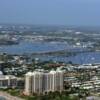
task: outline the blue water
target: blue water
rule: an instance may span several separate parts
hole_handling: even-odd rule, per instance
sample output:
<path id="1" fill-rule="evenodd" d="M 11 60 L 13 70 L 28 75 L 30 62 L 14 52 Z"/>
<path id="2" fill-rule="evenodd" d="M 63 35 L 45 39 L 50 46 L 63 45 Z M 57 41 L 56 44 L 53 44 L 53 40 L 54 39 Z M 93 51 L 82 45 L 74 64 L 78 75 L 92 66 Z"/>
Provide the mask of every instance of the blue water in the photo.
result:
<path id="1" fill-rule="evenodd" d="M 83 50 L 83 48 L 75 48 L 73 49 L 72 47 L 65 43 L 49 43 L 37 42 L 31 43 L 33 42 L 22 42 L 18 45 L 14 45 L 4 46 L 0 46 L 0 52 L 6 52 L 10 54 L 16 54 L 31 53 L 29 54 L 37 52 L 42 52 L 55 51 L 62 50 L 67 49 L 65 50 L 70 50 L 70 49 L 75 51 L 78 50 Z M 91 63 L 100 63 L 100 52 L 89 52 L 85 53 L 80 53 L 75 56 L 68 57 L 66 56 L 40 56 L 39 58 L 42 60 L 53 60 L 57 61 L 68 62 L 70 61 L 76 64 Z"/>
<path id="2" fill-rule="evenodd" d="M 39 42 L 32 42 L 34 43 L 30 42 L 22 42 L 18 45 L 14 45 L 4 46 L 0 46 L 0 52 L 6 52 L 12 54 L 20 54 L 27 53 L 31 53 L 35 52 L 33 53 L 38 52 L 42 52 L 55 51 L 60 50 L 67 49 L 67 44 L 63 43 L 47 43 L 41 42 L 43 43 Z"/>
<path id="3" fill-rule="evenodd" d="M 69 62 L 70 61 L 75 64 L 83 64 L 96 63 L 100 63 L 100 52 L 89 52 L 85 53 L 82 53 L 78 54 L 75 56 L 69 56 L 71 57 L 63 56 L 48 56 L 48 57 L 44 55 L 45 56 L 37 57 L 44 61 L 47 60 L 47 61 L 50 60 L 58 61 L 63 62 Z"/>

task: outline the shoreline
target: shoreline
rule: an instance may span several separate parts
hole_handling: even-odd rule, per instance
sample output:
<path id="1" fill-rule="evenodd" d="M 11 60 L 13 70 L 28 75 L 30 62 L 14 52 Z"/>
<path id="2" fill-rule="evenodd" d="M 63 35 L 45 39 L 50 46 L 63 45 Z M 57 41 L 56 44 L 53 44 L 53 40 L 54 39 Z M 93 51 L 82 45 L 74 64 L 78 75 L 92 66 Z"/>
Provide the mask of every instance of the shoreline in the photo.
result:
<path id="1" fill-rule="evenodd" d="M 0 96 L 5 98 L 7 100 L 24 100 L 24 99 L 14 96 L 12 96 L 9 94 L 5 92 L 1 91 L 0 92 Z"/>

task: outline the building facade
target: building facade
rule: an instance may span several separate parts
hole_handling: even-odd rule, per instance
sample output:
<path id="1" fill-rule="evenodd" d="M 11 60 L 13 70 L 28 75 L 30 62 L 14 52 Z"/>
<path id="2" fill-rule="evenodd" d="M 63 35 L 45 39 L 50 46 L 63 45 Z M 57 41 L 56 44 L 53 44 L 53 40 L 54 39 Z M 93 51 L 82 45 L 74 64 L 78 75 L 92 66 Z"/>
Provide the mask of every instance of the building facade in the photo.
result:
<path id="1" fill-rule="evenodd" d="M 25 93 L 28 95 L 35 93 L 40 94 L 41 93 L 45 93 L 46 92 L 47 93 L 51 91 L 51 92 L 58 91 L 60 92 L 63 91 L 63 72 L 58 70 L 56 71 L 53 70 L 47 73 L 43 72 L 28 72 L 25 76 Z"/>
<path id="2" fill-rule="evenodd" d="M 17 85 L 17 78 L 15 76 L 9 75 L 0 75 L 0 88 L 15 88 Z"/>

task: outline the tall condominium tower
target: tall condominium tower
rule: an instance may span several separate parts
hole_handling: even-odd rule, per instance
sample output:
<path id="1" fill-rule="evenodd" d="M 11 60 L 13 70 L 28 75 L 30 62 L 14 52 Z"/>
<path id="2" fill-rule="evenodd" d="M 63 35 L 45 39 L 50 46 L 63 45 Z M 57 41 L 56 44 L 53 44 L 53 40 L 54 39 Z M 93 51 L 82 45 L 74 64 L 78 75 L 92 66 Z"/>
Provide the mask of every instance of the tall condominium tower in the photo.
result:
<path id="1" fill-rule="evenodd" d="M 32 72 L 28 72 L 25 76 L 25 94 L 30 95 L 32 92 Z"/>
<path id="2" fill-rule="evenodd" d="M 43 87 L 42 83 L 43 84 L 42 80 L 43 82 L 43 73 L 39 72 L 28 72 L 25 76 L 25 93 L 28 95 L 35 93 L 39 93 L 39 94 L 43 92 L 42 85 Z"/>
<path id="3" fill-rule="evenodd" d="M 51 91 L 54 92 L 55 91 L 59 91 L 59 92 L 63 91 L 63 72 L 59 70 L 55 71 L 53 70 L 47 73 L 43 72 L 45 73 L 41 72 L 29 72 L 26 74 L 25 83 L 25 93 L 29 95 L 29 94 L 38 93 L 38 94 L 47 92 L 47 93 Z"/>
<path id="4" fill-rule="evenodd" d="M 45 73 L 44 76 L 44 88 L 45 86 L 44 91 L 47 92 L 53 91 L 51 92 L 58 91 L 62 91 L 63 89 L 63 72 L 59 70 L 55 71 L 53 70 L 48 73 Z"/>
<path id="5" fill-rule="evenodd" d="M 63 91 L 63 87 L 64 83 L 63 84 L 64 80 L 63 71 L 62 71 L 58 69 L 56 72 L 56 91 L 61 91 L 59 92 Z"/>
<path id="6" fill-rule="evenodd" d="M 41 72 L 33 72 L 32 77 L 32 93 L 39 93 L 39 94 L 43 92 L 43 73 Z"/>

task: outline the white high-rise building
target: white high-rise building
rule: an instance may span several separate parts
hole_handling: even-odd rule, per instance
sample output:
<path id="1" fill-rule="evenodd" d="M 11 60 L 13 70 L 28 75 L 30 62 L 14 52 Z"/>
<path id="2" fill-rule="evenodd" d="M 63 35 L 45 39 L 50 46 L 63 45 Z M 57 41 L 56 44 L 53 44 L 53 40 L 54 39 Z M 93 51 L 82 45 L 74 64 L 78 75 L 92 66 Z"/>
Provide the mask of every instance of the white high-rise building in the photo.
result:
<path id="1" fill-rule="evenodd" d="M 44 80 L 44 87 L 45 87 L 44 91 L 49 92 L 50 91 L 54 92 L 55 91 L 62 91 L 63 89 L 63 72 L 59 70 L 55 71 L 53 70 L 48 73 L 45 73 L 44 76 L 45 77 Z"/>
<path id="2" fill-rule="evenodd" d="M 25 92 L 28 96 L 29 95 L 32 93 L 32 72 L 28 72 L 25 76 Z"/>
<path id="3" fill-rule="evenodd" d="M 64 76 L 62 75 L 64 75 L 63 71 L 62 71 L 58 69 L 56 72 L 56 87 L 57 91 L 61 91 L 59 92 L 63 91 L 63 87 L 64 83 L 63 84 L 64 80 Z"/>
<path id="4" fill-rule="evenodd" d="M 33 72 L 32 77 L 32 93 L 39 93 L 39 94 L 43 92 L 43 73 L 41 72 Z"/>
<path id="5" fill-rule="evenodd" d="M 27 95 L 35 93 L 42 93 L 43 92 L 42 85 L 43 81 L 42 83 L 43 79 L 43 73 L 41 72 L 29 72 L 26 74 L 25 83 L 25 92 Z"/>
<path id="6" fill-rule="evenodd" d="M 29 95 L 30 94 L 37 93 L 41 94 L 40 93 L 50 92 L 50 91 L 54 92 L 55 91 L 59 91 L 59 92 L 63 91 L 63 72 L 59 70 L 55 71 L 53 70 L 47 73 L 39 72 L 29 72 L 26 74 L 25 83 L 25 93 Z"/>

